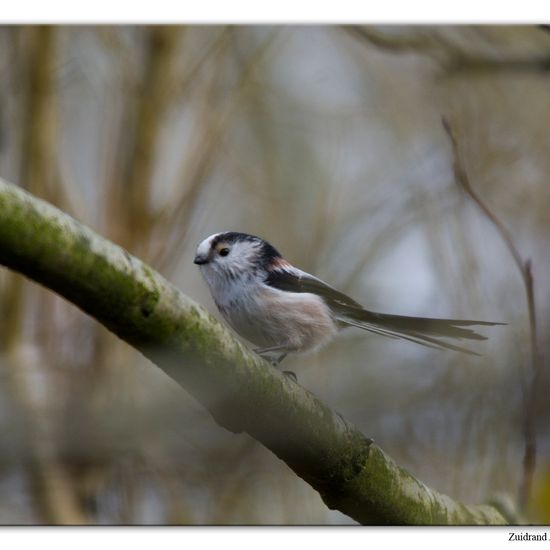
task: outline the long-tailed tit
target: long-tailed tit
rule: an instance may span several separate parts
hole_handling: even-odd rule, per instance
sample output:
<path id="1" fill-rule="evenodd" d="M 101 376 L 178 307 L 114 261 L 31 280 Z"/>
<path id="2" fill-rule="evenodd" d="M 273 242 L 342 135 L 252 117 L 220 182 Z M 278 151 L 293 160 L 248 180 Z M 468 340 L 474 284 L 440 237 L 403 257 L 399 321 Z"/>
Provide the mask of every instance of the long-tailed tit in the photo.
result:
<path id="1" fill-rule="evenodd" d="M 198 245 L 194 262 L 199 266 L 219 310 L 231 327 L 240 335 L 258 347 L 255 352 L 271 357 L 274 363 L 279 363 L 289 352 L 301 353 L 315 350 L 327 343 L 345 326 L 353 326 L 381 335 L 406 339 L 429 347 L 442 348 L 473 354 L 470 350 L 449 343 L 443 339 L 486 340 L 483 336 L 466 327 L 474 325 L 492 325 L 503 324 L 483 321 L 425 318 L 385 314 L 369 311 L 352 299 L 319 279 L 294 267 L 270 244 L 259 237 L 235 232 L 225 232 L 212 235 Z"/>

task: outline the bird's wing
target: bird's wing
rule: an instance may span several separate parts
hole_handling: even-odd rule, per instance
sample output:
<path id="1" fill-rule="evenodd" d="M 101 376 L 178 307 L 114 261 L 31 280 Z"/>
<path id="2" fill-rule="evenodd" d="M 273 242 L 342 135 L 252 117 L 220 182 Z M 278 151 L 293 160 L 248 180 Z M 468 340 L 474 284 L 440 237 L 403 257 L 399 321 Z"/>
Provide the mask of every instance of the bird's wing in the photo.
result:
<path id="1" fill-rule="evenodd" d="M 271 270 L 264 283 L 272 287 L 291 292 L 316 294 L 322 298 L 333 313 L 335 319 L 343 323 L 386 336 L 406 339 L 429 347 L 449 349 L 470 354 L 479 355 L 467 349 L 451 344 L 440 338 L 479 340 L 486 340 L 487 338 L 471 329 L 465 327 L 476 325 L 484 325 L 489 326 L 505 324 L 485 321 L 414 317 L 379 313 L 367 310 L 356 301 L 335 289 L 321 280 L 292 266 Z"/>
<path id="2" fill-rule="evenodd" d="M 283 268 L 271 270 L 264 283 L 270 286 L 285 291 L 299 293 L 311 293 L 320 296 L 331 310 L 335 316 L 343 315 L 347 312 L 358 312 L 365 310 L 360 304 L 344 294 L 340 292 L 321 280 L 311 275 L 296 268 L 290 266 Z"/>

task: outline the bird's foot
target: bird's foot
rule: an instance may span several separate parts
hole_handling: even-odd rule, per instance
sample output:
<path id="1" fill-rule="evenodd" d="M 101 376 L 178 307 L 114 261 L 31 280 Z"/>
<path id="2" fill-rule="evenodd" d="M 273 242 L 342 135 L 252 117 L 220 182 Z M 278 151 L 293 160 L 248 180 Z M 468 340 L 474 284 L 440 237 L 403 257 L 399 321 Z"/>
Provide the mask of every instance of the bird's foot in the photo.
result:
<path id="1" fill-rule="evenodd" d="M 259 348 L 252 350 L 257 354 L 267 360 L 269 360 L 272 366 L 277 367 L 287 355 L 288 353 L 287 351 L 283 351 L 287 348 L 280 346 L 276 346 L 268 348 Z M 297 383 L 297 377 L 295 373 L 291 371 L 281 371 L 286 375 L 292 378 Z M 277 355 L 273 355 L 275 352 L 279 352 L 282 351 L 284 352 Z"/>
<path id="2" fill-rule="evenodd" d="M 273 366 L 276 366 L 286 357 L 287 353 L 286 351 L 278 355 L 273 355 L 273 353 L 284 350 L 286 348 L 279 346 L 275 346 L 268 348 L 259 348 L 252 350 L 261 357 L 262 357 L 270 361 Z"/>
<path id="3" fill-rule="evenodd" d="M 283 374 L 290 378 L 296 383 L 298 382 L 297 377 L 297 375 L 292 371 L 286 370 L 281 372 L 283 373 Z"/>

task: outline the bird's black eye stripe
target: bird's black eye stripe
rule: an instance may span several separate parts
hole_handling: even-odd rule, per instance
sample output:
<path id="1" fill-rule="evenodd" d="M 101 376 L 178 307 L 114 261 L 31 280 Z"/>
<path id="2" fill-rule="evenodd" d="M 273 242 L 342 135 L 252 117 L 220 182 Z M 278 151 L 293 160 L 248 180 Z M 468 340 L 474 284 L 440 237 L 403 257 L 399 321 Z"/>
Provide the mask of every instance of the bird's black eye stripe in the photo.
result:
<path id="1" fill-rule="evenodd" d="M 229 254 L 230 250 L 230 249 L 226 247 L 219 249 L 219 255 L 222 256 L 227 256 Z"/>

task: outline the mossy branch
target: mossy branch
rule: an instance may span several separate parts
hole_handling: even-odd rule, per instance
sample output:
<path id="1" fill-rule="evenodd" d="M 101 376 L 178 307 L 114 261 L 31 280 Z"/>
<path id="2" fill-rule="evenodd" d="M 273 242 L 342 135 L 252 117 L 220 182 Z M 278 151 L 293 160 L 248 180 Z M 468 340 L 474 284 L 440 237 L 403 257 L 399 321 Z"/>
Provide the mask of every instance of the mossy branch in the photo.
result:
<path id="1" fill-rule="evenodd" d="M 234 432 L 246 432 L 273 452 L 301 477 L 319 492 L 326 504 L 365 524 L 505 524 L 508 518 L 491 505 L 465 506 L 427 487 L 398 465 L 357 429 L 311 394 L 249 351 L 209 314 L 145 264 L 54 207 L 36 198 L 17 187 L 0 180 L 0 264 L 19 272 L 61 295 L 97 320 L 122 339 L 140 351 L 204 405 L 219 424 Z"/>

